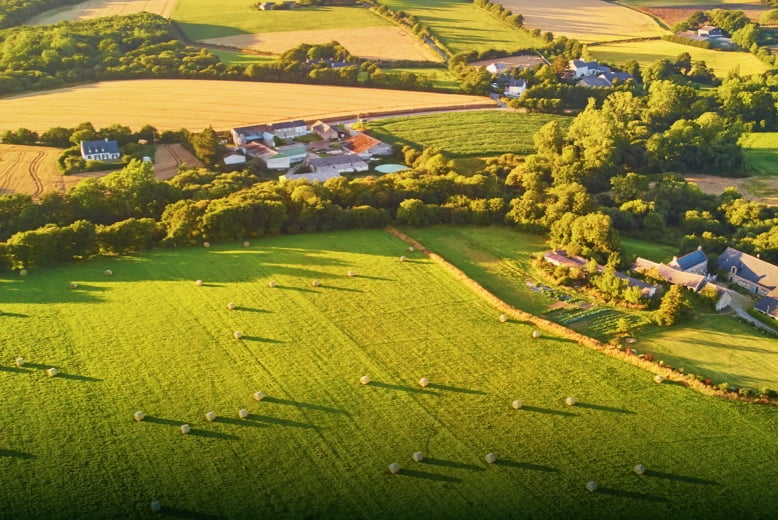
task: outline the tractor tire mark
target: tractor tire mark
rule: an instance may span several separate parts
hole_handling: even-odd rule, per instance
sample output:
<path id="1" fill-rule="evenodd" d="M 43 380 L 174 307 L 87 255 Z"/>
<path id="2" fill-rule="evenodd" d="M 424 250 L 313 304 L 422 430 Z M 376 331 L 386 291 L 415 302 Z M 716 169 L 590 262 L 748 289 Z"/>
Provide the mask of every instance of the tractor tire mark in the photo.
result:
<path id="1" fill-rule="evenodd" d="M 44 189 L 44 185 L 38 173 L 39 167 L 42 160 L 45 155 L 45 152 L 36 152 L 36 155 L 30 163 L 29 162 L 28 171 L 35 185 L 35 191 L 32 196 L 37 199 L 42 193 Z"/>

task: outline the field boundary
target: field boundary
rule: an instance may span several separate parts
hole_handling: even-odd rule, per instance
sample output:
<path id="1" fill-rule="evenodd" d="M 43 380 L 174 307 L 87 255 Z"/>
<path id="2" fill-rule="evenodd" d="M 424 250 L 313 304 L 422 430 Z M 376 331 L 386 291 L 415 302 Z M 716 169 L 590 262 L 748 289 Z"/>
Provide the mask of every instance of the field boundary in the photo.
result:
<path id="1" fill-rule="evenodd" d="M 764 400 L 744 398 L 733 392 L 724 392 L 706 385 L 694 378 L 659 365 L 617 348 L 558 324 L 516 308 L 508 304 L 490 292 L 458 268 L 439 255 L 431 251 L 418 241 L 389 225 L 385 230 L 389 233 L 412 246 L 441 266 L 490 305 L 498 310 L 515 319 L 532 325 L 598 351 L 627 363 L 658 375 L 662 375 L 666 380 L 674 381 L 705 395 L 718 397 L 729 400 L 736 400 L 751 403 L 760 403 L 778 405 L 778 400 Z"/>

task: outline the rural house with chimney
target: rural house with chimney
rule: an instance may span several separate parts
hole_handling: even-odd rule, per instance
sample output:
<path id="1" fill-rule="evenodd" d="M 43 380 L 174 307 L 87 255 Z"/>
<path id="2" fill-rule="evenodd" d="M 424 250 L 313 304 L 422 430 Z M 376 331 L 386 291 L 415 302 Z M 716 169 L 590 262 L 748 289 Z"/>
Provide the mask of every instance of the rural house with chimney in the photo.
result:
<path id="1" fill-rule="evenodd" d="M 729 281 L 762 298 L 756 304 L 754 309 L 778 320 L 778 267 L 759 258 L 729 247 L 720 255 L 717 264 L 717 268 L 725 272 Z"/>
<path id="2" fill-rule="evenodd" d="M 102 140 L 90 141 L 80 141 L 80 147 L 81 155 L 84 160 L 103 161 L 111 161 L 120 159 L 121 155 L 118 143 L 114 140 L 106 139 Z"/>

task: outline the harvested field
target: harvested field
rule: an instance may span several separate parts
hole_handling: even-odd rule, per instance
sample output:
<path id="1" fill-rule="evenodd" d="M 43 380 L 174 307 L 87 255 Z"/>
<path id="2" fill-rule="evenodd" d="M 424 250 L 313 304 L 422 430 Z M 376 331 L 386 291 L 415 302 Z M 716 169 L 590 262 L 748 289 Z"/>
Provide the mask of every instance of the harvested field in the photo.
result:
<path id="1" fill-rule="evenodd" d="M 137 129 L 146 124 L 151 124 L 160 130 L 175 130 L 183 128 L 198 132 L 210 125 L 219 130 L 248 124 L 296 119 L 314 120 L 322 118 L 353 118 L 359 113 L 365 116 L 388 112 L 397 113 L 449 107 L 495 106 L 493 101 L 479 96 L 313 85 L 195 80 L 131 80 L 99 83 L 0 99 L 0 129 L 14 129 L 24 127 L 38 131 L 44 131 L 54 126 L 72 127 L 89 120 L 98 128 L 118 123 Z"/>
<path id="2" fill-rule="evenodd" d="M 143 11 L 160 15 L 166 18 L 170 17 L 177 0 L 89 0 L 75 5 L 62 7 L 50 10 L 34 17 L 27 22 L 28 25 L 44 25 L 51 24 L 66 20 L 81 20 L 118 15 L 125 16 Z"/>
<path id="3" fill-rule="evenodd" d="M 0 144 L 0 195 L 14 193 L 24 193 L 36 197 L 47 191 L 58 191 L 63 193 L 70 187 L 76 184 L 86 177 L 105 175 L 110 172 L 101 172 L 64 176 L 56 168 L 56 159 L 62 151 L 56 148 Z"/>
<path id="4" fill-rule="evenodd" d="M 586 43 L 658 36 L 665 32 L 651 18 L 635 10 L 600 0 L 501 0 L 501 4 L 515 13 L 524 15 L 524 26 L 529 29 L 539 28 L 543 31 L 550 31 L 556 36 L 563 35 Z"/>
<path id="5" fill-rule="evenodd" d="M 246 34 L 203 40 L 203 43 L 254 50 L 276 54 L 280 54 L 303 43 L 314 44 L 325 44 L 336 40 L 353 55 L 372 60 L 442 61 L 439 55 L 420 42 L 405 29 L 397 26 L 384 26 L 382 27 L 372 27 L 292 31 L 252 34 Z"/>
<path id="6" fill-rule="evenodd" d="M 155 175 L 158 180 L 166 180 L 175 176 L 178 172 L 179 166 L 183 165 L 194 168 L 204 167 L 204 164 L 180 144 L 165 144 L 157 147 L 154 159 L 154 165 Z"/>
<path id="7" fill-rule="evenodd" d="M 527 68 L 533 67 L 537 65 L 542 65 L 547 63 L 547 61 L 539 55 L 521 55 L 517 56 L 511 56 L 503 58 L 487 60 L 482 60 L 469 63 L 470 66 L 479 67 L 485 67 L 496 62 L 501 63 L 505 63 L 507 67 L 514 68 L 522 67 Z"/>
<path id="8" fill-rule="evenodd" d="M 709 175 L 685 175 L 687 181 L 696 183 L 703 192 L 710 194 L 719 195 L 727 188 L 731 186 L 735 186 L 746 199 L 764 203 L 773 206 L 778 206 L 778 177 L 759 177 L 737 178 L 728 178 Z"/>
<path id="9" fill-rule="evenodd" d="M 752 21 L 757 21 L 762 11 L 771 7 L 757 1 L 747 2 L 740 0 L 710 0 L 697 2 L 686 0 L 618 0 L 618 3 L 631 6 L 658 18 L 669 26 L 687 19 L 693 13 L 700 10 L 705 11 L 715 9 L 742 10 Z"/>

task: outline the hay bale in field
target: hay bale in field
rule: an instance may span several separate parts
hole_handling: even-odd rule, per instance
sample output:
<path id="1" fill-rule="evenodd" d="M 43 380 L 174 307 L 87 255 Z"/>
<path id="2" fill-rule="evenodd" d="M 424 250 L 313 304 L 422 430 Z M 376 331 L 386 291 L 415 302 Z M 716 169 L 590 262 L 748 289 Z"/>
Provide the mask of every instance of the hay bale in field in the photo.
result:
<path id="1" fill-rule="evenodd" d="M 190 425 L 186 424 L 184 424 L 180 426 L 180 430 L 182 434 L 188 434 L 191 432 L 191 428 Z"/>
<path id="2" fill-rule="evenodd" d="M 56 368 L 53 367 L 46 370 L 46 374 L 50 377 L 54 377 L 56 376 L 58 372 Z"/>
<path id="3" fill-rule="evenodd" d="M 514 400 L 512 403 L 512 407 L 517 410 L 522 408 L 523 405 L 521 401 L 519 400 Z"/>
<path id="4" fill-rule="evenodd" d="M 541 337 L 541 332 L 538 330 L 533 330 L 532 333 L 532 337 L 533 339 L 537 339 Z"/>
<path id="5" fill-rule="evenodd" d="M 154 501 L 150 503 L 151 511 L 154 513 L 159 513 L 161 510 L 161 505 L 159 501 Z"/>
<path id="6" fill-rule="evenodd" d="M 353 270 L 349 270 L 347 273 L 348 278 L 349 277 L 353 277 L 355 276 L 355 272 Z"/>
<path id="7" fill-rule="evenodd" d="M 234 338 L 239 340 L 243 337 L 243 333 L 240 331 L 235 331 L 233 334 Z"/>
<path id="8" fill-rule="evenodd" d="M 249 415 L 247 410 L 245 409 L 241 409 L 239 410 L 238 411 L 238 417 L 241 419 L 246 419 L 248 416 Z"/>
<path id="9" fill-rule="evenodd" d="M 321 285 L 320 284 L 319 280 L 316 279 L 312 281 L 311 284 L 313 287 L 317 287 Z"/>
<path id="10" fill-rule="evenodd" d="M 253 394 L 253 399 L 259 402 L 260 401 L 263 399 L 264 399 L 265 395 L 263 392 L 259 391 L 258 391 Z"/>
<path id="11" fill-rule="evenodd" d="M 389 471 L 391 474 L 395 474 L 399 473 L 400 469 L 400 465 L 397 463 L 391 463 L 388 467 Z"/>
<path id="12" fill-rule="evenodd" d="M 25 363 L 25 362 L 24 358 L 20 357 L 18 357 L 17 359 L 16 357 L 15 363 L 17 367 L 23 367 Z"/>
<path id="13" fill-rule="evenodd" d="M 633 470 L 636 474 L 641 475 L 642 475 L 645 473 L 646 469 L 643 465 L 639 464 L 635 466 L 634 466 Z"/>
<path id="14" fill-rule="evenodd" d="M 656 375 L 654 378 L 654 382 L 658 384 L 660 384 L 664 382 L 665 378 L 661 375 Z"/>
<path id="15" fill-rule="evenodd" d="M 596 491 L 598 487 L 596 482 L 592 481 L 590 481 L 586 483 L 586 489 L 591 492 L 592 492 Z"/>
<path id="16" fill-rule="evenodd" d="M 27 276 L 28 272 L 26 269 L 22 269 L 19 271 L 19 275 L 23 277 L 26 276 Z"/>
<path id="17" fill-rule="evenodd" d="M 78 287 L 78 284 L 75 282 L 70 282 L 68 286 L 70 290 L 75 289 L 79 288 Z"/>
<path id="18" fill-rule="evenodd" d="M 499 316 L 499 321 L 501 321 L 503 323 L 507 322 L 509 319 L 508 315 L 502 314 Z"/>
<path id="19" fill-rule="evenodd" d="M 244 241 L 243 243 L 243 247 L 248 247 L 250 246 L 250 242 L 248 241 Z"/>
<path id="20" fill-rule="evenodd" d="M 419 380 L 419 382 L 420 386 L 425 387 L 427 387 L 429 384 L 429 380 L 426 378 L 424 377 Z"/>
<path id="21" fill-rule="evenodd" d="M 362 385 L 366 385 L 370 383 L 371 381 L 370 377 L 366 375 L 364 375 L 360 377 L 360 380 L 359 380 Z"/>
<path id="22" fill-rule="evenodd" d="M 424 458 L 423 453 L 421 452 L 414 452 L 412 455 L 412 459 L 416 462 L 422 462 Z"/>
<path id="23" fill-rule="evenodd" d="M 229 310 L 233 310 L 237 307 L 235 303 L 231 302 L 230 301 L 227 305 L 227 307 Z"/>
<path id="24" fill-rule="evenodd" d="M 496 462 L 496 456 L 492 453 L 488 453 L 485 455 L 485 459 L 487 463 L 492 464 Z"/>
<path id="25" fill-rule="evenodd" d="M 215 412 L 211 411 L 205 414 L 205 419 L 209 422 L 213 422 L 216 420 L 216 416 Z"/>
<path id="26" fill-rule="evenodd" d="M 204 248 L 209 248 L 211 244 L 208 241 L 204 241 L 202 245 L 203 245 Z"/>
<path id="27" fill-rule="evenodd" d="M 401 256 L 400 259 L 401 262 L 404 262 L 408 259 L 404 256 Z"/>
<path id="28" fill-rule="evenodd" d="M 104 276 L 108 277 L 112 276 L 113 273 L 112 272 L 110 269 L 106 269 L 104 272 Z"/>
<path id="29" fill-rule="evenodd" d="M 138 422 L 143 421 L 144 417 L 145 419 L 145 415 L 142 411 L 138 411 L 133 414 L 134 419 Z"/>
<path id="30" fill-rule="evenodd" d="M 415 250 L 414 246 L 409 246 L 407 249 L 407 251 L 411 253 L 415 252 Z"/>
<path id="31" fill-rule="evenodd" d="M 201 280 L 196 280 L 195 284 L 197 285 L 195 286 L 203 286 L 203 281 Z"/>
<path id="32" fill-rule="evenodd" d="M 576 402 L 575 398 L 571 397 L 567 397 L 565 400 L 565 403 L 569 406 L 573 406 L 577 403 Z"/>
<path id="33" fill-rule="evenodd" d="M 277 286 L 276 282 L 272 281 L 271 281 L 269 282 L 268 283 L 268 287 L 272 288 Z"/>

